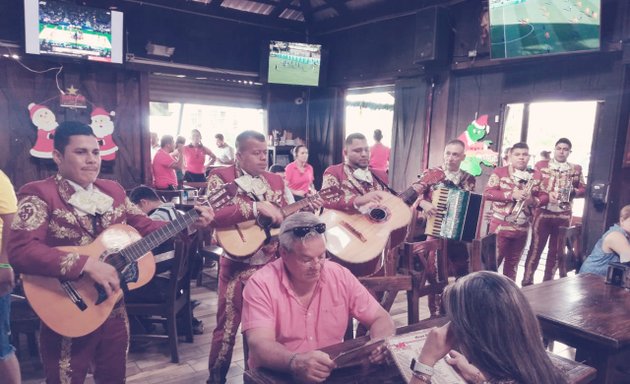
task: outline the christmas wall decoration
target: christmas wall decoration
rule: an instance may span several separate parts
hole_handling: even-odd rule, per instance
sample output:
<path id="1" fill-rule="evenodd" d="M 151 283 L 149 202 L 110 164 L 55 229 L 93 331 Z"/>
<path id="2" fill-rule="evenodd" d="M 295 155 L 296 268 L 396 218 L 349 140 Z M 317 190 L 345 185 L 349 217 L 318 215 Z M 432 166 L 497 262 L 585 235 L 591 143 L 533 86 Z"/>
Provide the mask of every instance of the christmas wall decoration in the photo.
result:
<path id="1" fill-rule="evenodd" d="M 99 142 L 101 159 L 107 161 L 115 160 L 118 147 L 113 140 L 112 135 L 115 129 L 114 124 L 111 118 L 116 114 L 113 110 L 109 115 L 103 107 L 95 107 L 91 114 L 91 126 L 93 131 Z"/>
<path id="2" fill-rule="evenodd" d="M 488 115 L 482 115 L 470 123 L 467 128 L 457 139 L 464 141 L 466 158 L 461 163 L 460 168 L 474 176 L 478 176 L 482 174 L 482 170 L 481 165 L 492 167 L 496 167 L 498 163 L 499 153 L 489 148 L 493 141 L 487 140 L 482 140 L 489 132 Z"/>
<path id="3" fill-rule="evenodd" d="M 53 136 L 58 125 L 55 114 L 46 106 L 34 103 L 29 103 L 28 108 L 32 123 L 37 127 L 37 138 L 35 144 L 30 151 L 31 156 L 44 159 L 52 159 L 53 143 Z"/>

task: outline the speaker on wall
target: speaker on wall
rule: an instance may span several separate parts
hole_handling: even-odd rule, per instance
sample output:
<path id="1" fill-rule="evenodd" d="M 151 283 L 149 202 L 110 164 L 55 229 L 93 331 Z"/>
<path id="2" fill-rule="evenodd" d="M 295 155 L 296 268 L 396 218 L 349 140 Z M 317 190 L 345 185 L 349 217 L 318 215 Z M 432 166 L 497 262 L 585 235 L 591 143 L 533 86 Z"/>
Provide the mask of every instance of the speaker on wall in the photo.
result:
<path id="1" fill-rule="evenodd" d="M 449 59 L 450 46 L 451 42 L 451 29 L 449 23 L 447 9 L 436 6 L 420 10 L 416 14 L 416 29 L 415 42 L 414 63 L 419 64 L 447 64 Z"/>

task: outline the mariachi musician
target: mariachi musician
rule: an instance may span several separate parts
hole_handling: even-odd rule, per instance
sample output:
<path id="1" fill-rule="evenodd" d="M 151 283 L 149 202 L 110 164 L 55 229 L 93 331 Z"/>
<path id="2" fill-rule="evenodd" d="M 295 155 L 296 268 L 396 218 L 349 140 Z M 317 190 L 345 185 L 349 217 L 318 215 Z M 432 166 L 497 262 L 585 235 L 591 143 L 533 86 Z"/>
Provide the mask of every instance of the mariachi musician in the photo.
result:
<path id="1" fill-rule="evenodd" d="M 347 162 L 330 166 L 324 171 L 322 189 L 333 187 L 338 187 L 342 193 L 341 198 L 324 201 L 324 208 L 348 212 L 363 212 L 370 207 L 379 203 L 389 193 L 389 189 L 385 183 L 386 175 L 383 171 L 368 168 L 369 162 L 369 148 L 365 135 L 358 133 L 353 133 L 346 137 L 343 152 Z M 347 267 L 356 274 L 363 275 L 347 263 L 341 263 Z M 366 274 L 371 274 L 378 271 L 370 271 Z"/>
<path id="2" fill-rule="evenodd" d="M 423 172 L 418 181 L 414 182 L 412 186 L 419 196 L 419 201 L 418 205 L 426 216 L 431 217 L 437 213 L 437 209 L 432 202 L 433 191 L 440 187 L 453 188 L 459 189 L 470 192 L 474 191 L 475 185 L 475 177 L 459 168 L 465 157 L 465 145 L 460 139 L 454 139 L 447 143 L 444 150 L 443 165 L 438 167 L 428 169 Z M 429 294 L 428 301 L 429 309 L 432 317 L 440 315 L 441 299 L 441 295 Z M 431 283 L 435 283 L 437 276 L 437 272 L 435 269 L 428 273 L 428 278 Z M 454 249 L 457 245 L 455 241 L 449 241 L 450 248 Z M 450 261 L 456 265 L 461 264 L 460 260 Z M 452 258 L 456 255 L 451 251 L 448 258 Z"/>
<path id="3" fill-rule="evenodd" d="M 526 143 L 518 142 L 510 149 L 508 161 L 510 165 L 495 169 L 490 177 L 487 185 L 484 190 L 484 198 L 492 203 L 492 216 L 489 233 L 497 233 L 497 262 L 499 266 L 504 259 L 503 274 L 515 281 L 519 261 L 526 243 L 532 214 L 531 209 L 548 203 L 548 195 L 540 190 L 541 176 L 540 172 L 536 170 L 528 170 L 527 166 L 529 159 L 529 148 Z"/>
<path id="4" fill-rule="evenodd" d="M 521 286 L 533 285 L 533 275 L 537 268 L 541 254 L 549 238 L 549 245 L 543 281 L 552 280 L 558 268 L 557 259 L 557 249 L 556 245 L 560 226 L 570 226 L 572 214 L 572 200 L 576 197 L 584 197 L 586 189 L 581 165 L 569 163 L 567 159 L 571 152 L 572 144 L 568 138 L 561 138 L 555 143 L 553 159 L 536 162 L 535 169 L 541 172 L 542 178 L 541 189 L 549 195 L 549 203 L 535 210 L 532 227 L 532 237 L 525 265 L 525 272 Z"/>
<path id="5" fill-rule="evenodd" d="M 216 221 L 223 227 L 254 219 L 260 215 L 267 217 L 278 226 L 284 218 L 280 208 L 293 202 L 287 200 L 286 188 L 281 176 L 266 171 L 267 165 L 267 146 L 265 136 L 255 131 L 245 131 L 236 137 L 236 164 L 212 170 L 208 178 L 208 190 L 212 190 L 230 182 L 235 182 L 239 187 L 239 191 L 232 201 L 216 211 Z M 254 272 L 277 257 L 277 240 L 273 239 L 270 243 L 264 246 L 254 254 L 245 258 L 238 258 L 227 255 L 221 258 L 218 295 L 217 325 L 213 332 L 209 361 L 209 383 L 225 383 L 227 371 L 229 370 L 236 335 L 241 319 L 243 285 Z"/>

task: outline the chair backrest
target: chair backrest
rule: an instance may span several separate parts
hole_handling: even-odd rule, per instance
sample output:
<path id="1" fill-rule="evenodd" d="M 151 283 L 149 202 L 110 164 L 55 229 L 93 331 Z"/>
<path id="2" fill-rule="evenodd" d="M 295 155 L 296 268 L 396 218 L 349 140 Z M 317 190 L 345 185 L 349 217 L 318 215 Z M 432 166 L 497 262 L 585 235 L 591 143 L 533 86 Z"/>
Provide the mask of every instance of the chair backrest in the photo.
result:
<path id="1" fill-rule="evenodd" d="M 177 299 L 180 293 L 189 294 L 190 288 L 189 277 L 190 279 L 190 270 L 189 266 L 190 260 L 190 253 L 192 238 L 184 231 L 174 237 L 174 258 L 170 273 L 169 283 L 167 291 L 167 303 L 174 303 Z"/>
<path id="2" fill-rule="evenodd" d="M 560 277 L 566 277 L 569 271 L 578 271 L 581 266 L 583 261 L 582 242 L 582 224 L 566 227 L 560 227 L 556 246 L 557 248 L 558 262 Z"/>
<path id="3" fill-rule="evenodd" d="M 469 268 L 470 272 L 473 272 L 482 270 L 497 271 L 496 244 L 496 234 L 493 233 L 472 241 L 472 253 L 468 263 L 470 263 Z"/>
<path id="4" fill-rule="evenodd" d="M 447 258 L 445 254 L 445 240 L 440 238 L 418 242 L 408 243 L 404 243 L 399 265 L 402 272 L 419 272 L 423 274 L 429 272 L 436 275 L 437 282 L 448 282 Z"/>

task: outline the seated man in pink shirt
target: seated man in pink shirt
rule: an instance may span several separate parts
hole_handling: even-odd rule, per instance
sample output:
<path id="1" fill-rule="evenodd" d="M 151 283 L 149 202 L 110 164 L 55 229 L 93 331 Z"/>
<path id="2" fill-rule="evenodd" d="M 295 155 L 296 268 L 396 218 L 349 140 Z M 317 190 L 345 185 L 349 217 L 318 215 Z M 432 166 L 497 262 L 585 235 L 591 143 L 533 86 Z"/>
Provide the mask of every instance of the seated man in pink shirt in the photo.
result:
<path id="1" fill-rule="evenodd" d="M 394 334 L 394 323 L 389 315 L 349 270 L 332 261 L 326 261 L 325 226 L 314 213 L 300 212 L 286 218 L 280 229 L 279 241 L 281 257 L 253 274 L 244 288 L 242 327 L 250 349 L 249 368 L 267 367 L 276 370 L 291 372 L 298 381 L 324 382 L 336 365 L 327 354 L 318 349 L 342 342 L 350 314 L 369 329 L 371 339 L 378 340 Z M 381 346 L 371 353 L 370 361 L 375 363 L 384 360 L 385 347 Z"/>

